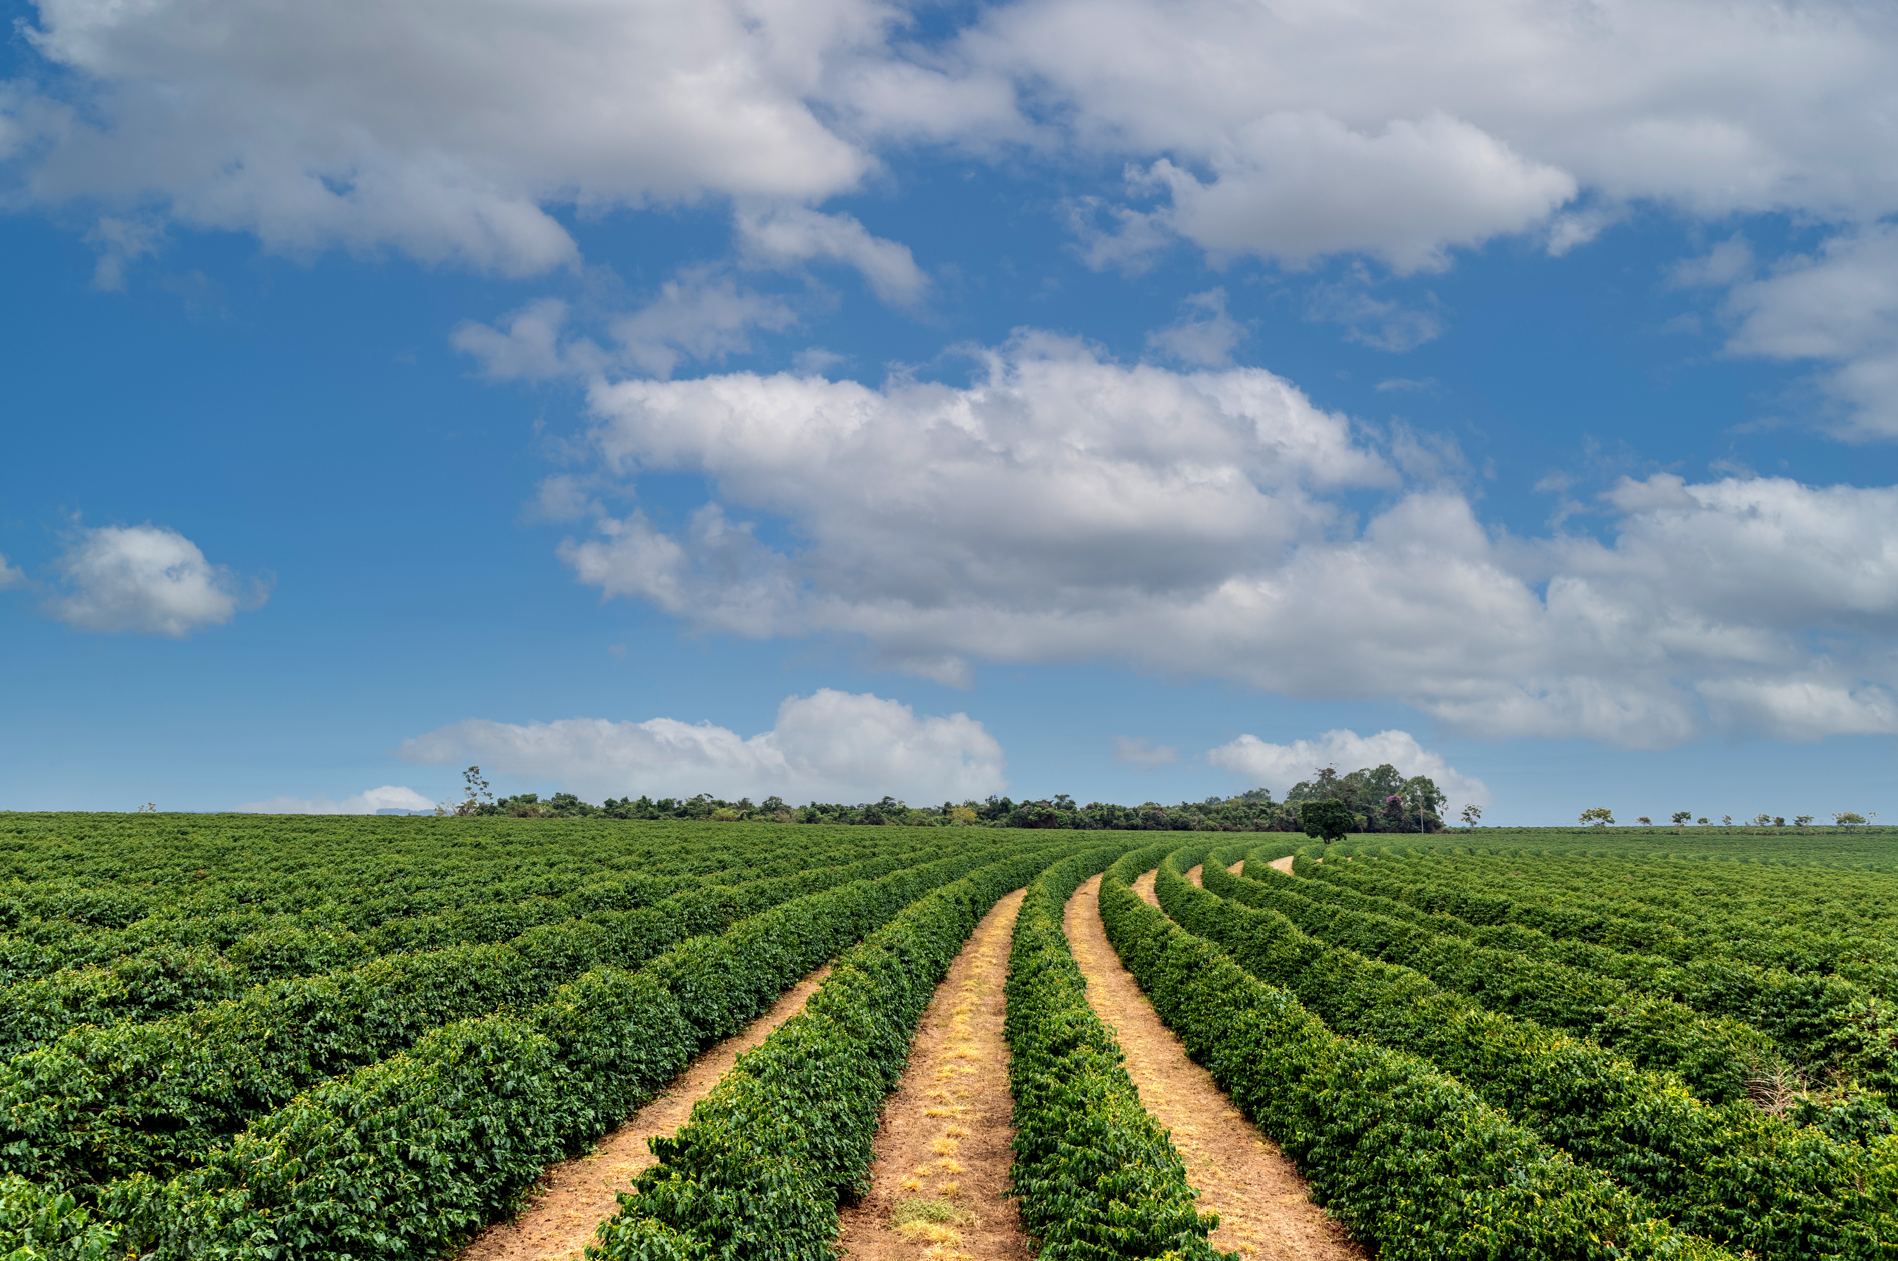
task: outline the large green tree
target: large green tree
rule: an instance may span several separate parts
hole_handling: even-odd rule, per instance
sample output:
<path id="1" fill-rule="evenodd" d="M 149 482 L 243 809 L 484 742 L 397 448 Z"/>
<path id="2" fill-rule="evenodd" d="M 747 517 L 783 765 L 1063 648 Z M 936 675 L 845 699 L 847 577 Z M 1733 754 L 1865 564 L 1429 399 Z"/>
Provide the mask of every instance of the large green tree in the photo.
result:
<path id="1" fill-rule="evenodd" d="M 1356 823 L 1356 817 L 1345 803 L 1335 798 L 1319 801 L 1308 801 L 1299 806 L 1300 825 L 1307 834 L 1328 844 L 1344 836 Z"/>

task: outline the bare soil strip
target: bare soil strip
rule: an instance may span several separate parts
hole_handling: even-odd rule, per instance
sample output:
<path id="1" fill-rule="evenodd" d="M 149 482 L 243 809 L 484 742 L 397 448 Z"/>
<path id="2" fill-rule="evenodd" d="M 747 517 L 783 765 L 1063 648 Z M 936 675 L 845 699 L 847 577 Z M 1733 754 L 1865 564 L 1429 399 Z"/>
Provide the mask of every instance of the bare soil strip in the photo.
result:
<path id="1" fill-rule="evenodd" d="M 806 976 L 745 1030 L 701 1053 L 669 1087 L 606 1137 L 591 1152 L 549 1169 L 531 1192 L 529 1205 L 513 1220 L 488 1227 L 459 1254 L 458 1261 L 570 1261 L 593 1242 L 598 1225 L 618 1212 L 617 1192 L 630 1190 L 632 1178 L 654 1162 L 647 1139 L 672 1134 L 688 1119 L 691 1109 L 732 1067 L 739 1055 L 761 1043 L 770 1033 L 801 1010 L 831 969 L 828 963 Z"/>
<path id="2" fill-rule="evenodd" d="M 1024 891 L 1004 897 L 979 924 L 936 993 L 921 1022 L 904 1075 L 885 1107 L 870 1172 L 871 1190 L 859 1205 L 843 1210 L 840 1242 L 850 1258 L 868 1261 L 1028 1261 L 1033 1255 L 1007 1191 L 1013 1133 L 1004 1024 L 1004 988 L 1013 929 Z"/>
<path id="3" fill-rule="evenodd" d="M 1270 867 L 1287 875 L 1293 875 L 1293 855 L 1270 861 Z"/>
<path id="4" fill-rule="evenodd" d="M 1185 1161 L 1189 1182 L 1199 1193 L 1202 1209 L 1219 1212 L 1221 1224 L 1211 1237 L 1214 1246 L 1249 1257 L 1310 1258 L 1322 1261 L 1365 1261 L 1369 1254 L 1350 1239 L 1345 1229 L 1309 1200 L 1306 1183 L 1274 1143 L 1248 1121 L 1214 1083 L 1210 1074 L 1188 1058 L 1180 1041 L 1159 1019 L 1105 936 L 1098 909 L 1099 876 L 1083 885 L 1066 906 L 1063 925 L 1088 984 L 1089 999 L 1099 1017 L 1113 1029 L 1143 1104 L 1166 1127 Z M 1136 889 L 1151 902 L 1155 872 L 1136 881 Z"/>

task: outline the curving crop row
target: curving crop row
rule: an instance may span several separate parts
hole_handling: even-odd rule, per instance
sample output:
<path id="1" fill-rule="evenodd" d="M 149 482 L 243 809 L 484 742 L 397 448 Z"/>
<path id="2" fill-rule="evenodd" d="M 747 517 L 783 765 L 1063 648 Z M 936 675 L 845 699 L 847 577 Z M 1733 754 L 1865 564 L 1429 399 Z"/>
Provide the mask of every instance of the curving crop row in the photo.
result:
<path id="1" fill-rule="evenodd" d="M 1601 1172 L 1571 1160 L 1418 1056 L 1337 1035 L 1286 991 L 1252 978 L 1218 946 L 1181 928 L 1131 890 L 1131 876 L 1159 859 L 1152 851 L 1126 856 L 1110 868 L 1101 886 L 1101 910 L 1110 938 L 1166 1022 L 1244 1112 L 1275 1138 L 1311 1181 L 1311 1195 L 1385 1259 L 1536 1258 L 1715 1258 L 1731 1256 L 1710 1242 L 1676 1230 L 1642 1200 Z"/>
<path id="2" fill-rule="evenodd" d="M 1040 1242 L 1038 1256 L 1049 1261 L 1107 1261 L 1112 1258 L 1177 1258 L 1204 1261 L 1221 1256 L 1206 1240 L 1219 1219 L 1198 1213 L 1182 1160 L 1163 1127 L 1142 1105 L 1113 1036 L 1088 1003 L 1086 985 L 1062 928 L 1064 906 L 1077 889 L 1123 851 L 1117 847 L 1062 859 L 1030 882 L 1016 924 L 1009 968 L 1006 1023 L 1016 1134 L 1012 1181 L 1024 1228 Z"/>
<path id="3" fill-rule="evenodd" d="M 244 969 L 262 970 L 287 948 L 292 962 L 300 959 L 299 938 L 311 938 L 333 951 L 338 937 L 358 958 L 462 940 L 502 940 L 533 925 L 518 918 L 538 907 L 553 915 L 634 908 L 703 884 L 736 884 L 795 874 L 806 866 L 804 846 L 792 862 L 761 855 L 723 855 L 740 862 L 703 872 L 704 849 L 659 857 L 635 870 L 600 870 L 596 863 L 576 863 L 557 873 L 498 872 L 484 883 L 461 883 L 445 889 L 394 891 L 372 885 L 375 896 L 342 897 L 349 889 L 330 889 L 322 899 L 308 903 L 275 895 L 240 901 L 189 894 L 172 897 L 130 923 L 101 925 L 85 918 L 25 918 L 0 937 L 0 984 L 13 984 L 156 950 L 207 947 L 228 953 Z M 869 847 L 833 845 L 834 863 L 877 854 Z"/>
<path id="4" fill-rule="evenodd" d="M 71 922 L 99 930 L 124 928 L 143 918 L 191 919 L 226 911 L 320 915 L 359 928 L 389 917 L 431 913 L 485 900 L 556 896 L 592 879 L 651 871 L 702 879 L 730 869 L 746 880 L 794 873 L 811 836 L 793 828 L 714 829 L 663 823 L 624 825 L 505 820 L 193 819 L 182 836 L 168 835 L 163 821 L 131 821 L 96 836 L 99 820 L 57 815 L 41 828 L 22 827 L 18 815 L 0 819 L 0 929 L 60 931 Z M 819 829 L 830 848 L 866 856 L 882 845 L 835 828 Z"/>
<path id="5" fill-rule="evenodd" d="M 1713 1106 L 1694 1097 L 1675 1076 L 1638 1070 L 1597 1045 L 1486 1009 L 1468 997 L 1445 991 L 1412 969 L 1373 960 L 1307 936 L 1281 914 L 1220 895 L 1244 882 L 1208 861 L 1201 890 L 1180 876 L 1182 854 L 1161 862 L 1156 888 L 1164 910 L 1181 927 L 1216 944 L 1253 977 L 1288 989 L 1336 1032 L 1420 1054 L 1538 1135 L 1641 1193 L 1683 1229 L 1759 1255 L 1789 1258 L 1870 1258 L 1887 1256 L 1882 1240 L 1898 1239 L 1898 1137 L 1884 1134 L 1869 1145 L 1838 1140 L 1816 1128 L 1802 1129 L 1742 1102 Z"/>
<path id="6" fill-rule="evenodd" d="M 855 1199 L 869 1188 L 865 1177 L 883 1102 L 902 1075 L 916 1026 L 964 941 L 995 902 L 1048 864 L 1047 849 L 993 863 L 917 901 L 843 956 L 805 1008 L 742 1058 L 674 1136 L 653 1142 L 659 1162 L 641 1174 L 586 1256 L 601 1261 L 675 1257 L 743 1257 L 757 1261 L 833 1261 L 840 1198 Z"/>
<path id="7" fill-rule="evenodd" d="M 1415 923 L 1437 934 L 1463 937 L 1474 944 L 1607 977 L 1707 1013 L 1738 1019 L 1771 1036 L 1786 1059 L 1811 1067 L 1846 1071 L 1880 1093 L 1898 1089 L 1898 1049 L 1892 1045 L 1898 1020 L 1882 999 L 1843 977 L 1762 967 L 1731 958 L 1711 957 L 1676 963 L 1659 956 L 1618 951 L 1578 939 L 1564 939 L 1512 922 L 1478 927 L 1447 913 L 1428 912 L 1391 898 L 1364 892 L 1343 881 L 1313 878 L 1297 887 L 1311 901 Z M 1279 874 L 1252 863 L 1245 875 L 1264 882 L 1281 879 Z M 1293 868 L 1300 876 L 1311 877 L 1324 866 L 1300 859 Z"/>
<path id="8" fill-rule="evenodd" d="M 1526 889 L 1539 896 L 1574 896 L 1605 906 L 1626 917 L 1673 921 L 1684 915 L 1697 921 L 1711 911 L 1716 917 L 1771 918 L 1790 925 L 1823 930 L 1888 924 L 1898 917 L 1898 883 L 1883 873 L 1829 871 L 1798 864 L 1796 879 L 1787 865 L 1716 863 L 1683 859 L 1582 856 L 1470 847 L 1465 858 L 1461 846 L 1455 864 L 1460 880 L 1474 887 L 1511 893 Z M 1391 868 L 1410 867 L 1421 871 L 1443 854 L 1412 851 L 1381 860 Z"/>
<path id="9" fill-rule="evenodd" d="M 430 1033 L 407 1051 L 319 1086 L 259 1120 L 198 1168 L 164 1181 L 141 1175 L 103 1189 L 99 1199 L 120 1249 L 154 1261 L 215 1257 L 223 1261 L 340 1261 L 367 1256 L 400 1261 L 433 1258 L 512 1208 L 543 1167 L 595 1139 L 675 1076 L 693 1054 L 740 1027 L 799 977 L 983 860 L 968 854 L 816 893 L 744 920 L 720 937 L 694 939 L 638 972 L 597 968 L 568 983 L 538 1007 L 452 1023 Z"/>
<path id="10" fill-rule="evenodd" d="M 1619 913 L 1625 907 L 1593 904 L 1587 898 L 1567 897 L 1551 903 L 1469 889 L 1434 868 L 1422 873 L 1385 869 L 1379 861 L 1324 863 L 1320 876 L 1430 910 L 1452 914 L 1474 924 L 1520 923 L 1558 937 L 1572 937 L 1626 951 L 1656 954 L 1677 962 L 1709 956 L 1725 956 L 1795 972 L 1837 973 L 1867 986 L 1881 997 L 1898 1002 L 1898 942 L 1877 934 L 1858 931 L 1818 931 L 1740 916 L 1731 918 L 1712 906 L 1693 920 L 1633 919 Z"/>
<path id="11" fill-rule="evenodd" d="M 1222 890 L 1245 904 L 1277 910 L 1308 935 L 1372 958 L 1409 966 L 1445 988 L 1469 995 L 1489 1008 L 1573 1032 L 1626 1054 L 1638 1067 L 1676 1072 L 1696 1094 L 1714 1103 L 1745 1099 L 1750 1074 L 1774 1063 L 1778 1048 L 1768 1036 L 1732 1018 L 1705 1015 L 1672 1000 L 1640 994 L 1606 978 L 1506 951 L 1481 947 L 1463 938 L 1434 933 L 1422 925 L 1312 901 L 1299 888 L 1304 882 L 1275 877 L 1268 883 L 1250 880 Z"/>
<path id="12" fill-rule="evenodd" d="M 649 907 L 542 925 L 504 943 L 387 956 L 346 972 L 261 985 L 235 1000 L 153 1022 L 79 1027 L 0 1066 L 0 1169 L 54 1186 L 80 1188 L 146 1172 L 164 1176 L 190 1166 L 256 1116 L 284 1103 L 314 1083 L 390 1055 L 446 1022 L 539 1003 L 561 982 L 597 967 L 634 968 L 697 934 L 714 933 L 772 906 L 869 875 L 893 880 L 889 860 L 813 871 L 745 886 L 693 889 Z"/>
<path id="13" fill-rule="evenodd" d="M 106 964 L 69 969 L 0 990 L 0 1060 L 55 1038 L 75 1025 L 153 1020 L 238 997 L 251 986 L 279 979 L 350 969 L 388 955 L 505 942 L 538 927 L 650 906 L 667 898 L 698 898 L 726 904 L 725 919 L 737 914 L 746 896 L 732 892 L 740 887 L 769 888 L 762 880 L 737 881 L 724 872 L 708 881 L 696 877 L 639 875 L 591 881 L 557 898 L 537 895 L 526 900 L 465 906 L 450 912 L 389 920 L 363 932 L 292 925 L 244 935 L 221 951 L 208 946 L 158 947 L 119 957 Z M 905 851 L 850 863 L 854 878 L 891 871 L 918 859 L 918 853 Z M 704 917 L 688 907 L 685 918 L 696 922 Z"/>

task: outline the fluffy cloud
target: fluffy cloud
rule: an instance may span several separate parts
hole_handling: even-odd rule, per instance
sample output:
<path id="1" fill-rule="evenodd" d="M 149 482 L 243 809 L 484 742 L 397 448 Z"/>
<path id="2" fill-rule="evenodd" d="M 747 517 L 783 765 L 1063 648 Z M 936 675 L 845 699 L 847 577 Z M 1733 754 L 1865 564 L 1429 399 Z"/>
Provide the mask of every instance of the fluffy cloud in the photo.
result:
<path id="1" fill-rule="evenodd" d="M 789 697 L 781 704 L 773 730 L 746 738 L 726 728 L 662 718 L 633 722 L 579 718 L 524 725 L 472 719 L 405 741 L 398 753 L 409 760 L 431 764 L 477 762 L 489 773 L 536 781 L 553 780 L 584 796 L 684 796 L 705 792 L 729 799 L 777 795 L 793 802 L 874 800 L 888 793 L 916 803 L 979 798 L 1006 788 L 1004 750 L 980 723 L 962 713 L 918 718 L 908 705 L 874 696 L 821 689 L 809 697 Z"/>
<path id="2" fill-rule="evenodd" d="M 1249 252 L 1294 261 L 1342 251 L 1378 256 L 1400 271 L 1441 266 L 1447 249 L 1545 227 L 1551 249 L 1574 248 L 1641 199 L 1707 218 L 1774 210 L 1863 225 L 1898 210 L 1888 82 L 1898 24 L 1879 6 L 1605 0 L 1580 13 L 1564 0 L 1241 5 L 1222 0 L 1021 0 L 978 8 L 963 29 L 923 37 L 901 7 L 875 0 L 640 0 L 610 5 L 581 0 L 256 5 L 234 0 L 41 0 L 31 43 L 57 72 L 0 88 L 0 153 L 22 158 L 26 195 L 44 204 L 148 205 L 190 224 L 250 230 L 278 249 L 393 246 L 421 257 L 522 274 L 574 263 L 577 248 L 548 206 L 637 206 L 723 195 L 790 215 L 759 236 L 759 249 L 851 261 L 899 301 L 913 280 L 898 255 L 840 221 L 799 221 L 804 208 L 859 185 L 885 152 L 924 141 L 1003 161 L 1120 158 L 1164 204 L 1154 212 L 1121 207 L 1135 235 L 1180 233 L 1213 253 Z M 153 239 L 100 225 L 104 284 Z M 110 225 L 145 224 L 114 210 Z"/>
<path id="3" fill-rule="evenodd" d="M 24 583 L 25 577 L 23 571 L 8 564 L 4 555 L 0 553 L 0 591 Z"/>
<path id="4" fill-rule="evenodd" d="M 1330 254 L 1359 253 L 1379 256 L 1397 271 L 1439 270 L 1447 265 L 1446 250 L 1535 226 L 1577 193 L 1576 181 L 1568 173 L 1524 159 L 1494 137 L 1463 121 L 1435 112 L 1419 120 L 1394 119 L 1373 136 L 1353 131 L 1337 119 L 1311 110 L 1270 114 L 1237 128 L 1210 157 L 1213 178 L 1208 182 L 1162 158 L 1141 177 L 1170 191 L 1170 207 L 1157 213 L 1158 221 L 1216 255 L 1253 253 L 1299 265 Z"/>
<path id="5" fill-rule="evenodd" d="M 754 330 L 778 331 L 795 324 L 798 316 L 784 300 L 748 288 L 718 268 L 689 268 L 663 283 L 648 304 L 606 319 L 608 347 L 569 329 L 570 305 L 557 297 L 537 300 L 505 317 L 500 328 L 466 320 L 451 333 L 451 344 L 480 361 L 483 375 L 496 380 L 596 379 L 609 370 L 633 370 L 663 378 L 687 361 L 718 360 L 749 351 Z"/>
<path id="6" fill-rule="evenodd" d="M 990 8 L 955 44 L 960 65 L 1008 73 L 1024 85 L 1028 109 L 1065 143 L 1136 160 L 1136 175 L 1170 193 L 1170 205 L 1144 216 L 1216 253 L 1249 252 L 1292 260 L 1345 250 L 1380 256 L 1400 270 L 1440 266 L 1446 249 L 1547 223 L 1551 249 L 1573 248 L 1613 220 L 1616 204 L 1649 199 L 1695 217 L 1782 209 L 1863 223 L 1898 210 L 1898 145 L 1885 121 L 1897 25 L 1884 10 L 1823 4 L 1792 9 L 1760 0 L 1712 8 L 1686 0 L 1605 0 L 1581 14 L 1561 0 L 1460 0 L 1423 9 L 1395 0 L 1345 5 L 1239 5 L 1220 0 L 1024 0 Z M 1584 189 L 1604 203 L 1550 216 Z"/>
<path id="7" fill-rule="evenodd" d="M 661 533 L 644 516 L 600 520 L 596 538 L 568 542 L 561 554 L 583 579 L 614 595 L 637 595 L 713 628 L 754 635 L 829 628 L 869 631 L 886 655 L 944 678 L 963 649 L 943 634 L 990 609 L 1039 620 L 1095 612 L 1104 630 L 1127 601 L 1186 599 L 1234 571 L 1271 563 L 1295 542 L 1324 530 L 1338 513 L 1308 487 L 1396 486 L 1396 475 L 1381 458 L 1354 445 L 1345 419 L 1321 412 L 1281 378 L 1252 369 L 1186 375 L 1106 363 L 1078 343 L 1033 335 L 985 358 L 982 383 L 968 389 L 900 381 L 879 392 L 846 380 L 737 374 L 690 381 L 602 383 L 590 395 L 601 422 L 592 440 L 607 470 L 620 476 L 661 469 L 707 472 L 733 502 L 791 519 L 812 545 L 797 559 L 761 546 L 747 524 L 708 504 L 678 537 Z"/>
<path id="8" fill-rule="evenodd" d="M 1455 730 L 1480 735 L 1586 735 L 1643 748 L 1670 745 L 1716 729 L 1797 737 L 1894 729 L 1898 662 L 1881 647 L 1898 626 L 1898 489 L 1805 486 L 1785 479 L 1735 478 L 1695 485 L 1668 475 L 1621 483 L 1601 499 L 1609 534 L 1514 538 L 1485 529 L 1454 482 L 1456 452 L 1428 452 L 1400 431 L 1387 449 L 1269 373 L 1248 369 L 1186 373 L 1113 363 L 1075 342 L 1027 334 L 989 356 L 968 388 L 894 380 L 882 389 L 789 375 L 602 383 L 593 388 L 595 476 L 630 480 L 646 470 L 704 474 L 718 494 L 674 531 L 640 514 L 596 516 L 591 536 L 566 540 L 559 553 L 579 578 L 608 596 L 643 599 L 702 630 L 758 637 L 839 633 L 868 642 L 880 662 L 949 683 L 967 682 L 971 661 L 1113 660 L 1167 675 L 1219 677 L 1288 694 L 1402 699 Z M 1389 492 L 1385 504 L 1360 521 L 1339 497 L 1354 488 Z M 797 547 L 767 545 L 747 513 L 779 520 Z"/>
<path id="9" fill-rule="evenodd" d="M 41 200 L 156 201 L 184 223 L 252 231 L 277 249 L 390 244 L 418 256 L 522 275 L 573 263 L 577 247 L 544 205 L 632 206 L 719 194 L 805 201 L 855 186 L 874 159 L 826 126 L 810 108 L 831 59 L 881 44 L 891 13 L 873 0 L 819 0 L 792 5 L 765 0 L 643 0 L 606 6 L 588 0 L 368 3 L 260 6 L 237 0 L 165 0 L 126 6 L 79 0 L 42 0 L 32 45 L 71 76 L 60 88 L 83 104 L 72 111 L 33 95 L 12 101 L 12 128 L 39 136 L 44 155 L 29 171 L 30 191 Z"/>
<path id="10" fill-rule="evenodd" d="M 1344 774 L 1360 768 L 1389 764 L 1406 777 L 1429 776 L 1453 801 L 1488 806 L 1494 799 L 1483 781 L 1457 772 L 1440 754 L 1425 749 L 1410 733 L 1392 728 L 1366 737 L 1347 729 L 1335 729 L 1313 739 L 1300 739 L 1288 745 L 1265 742 L 1249 733 L 1207 752 L 1209 763 L 1243 777 L 1248 784 L 1268 787 L 1281 795 L 1298 782 L 1312 778 L 1316 771 L 1330 764 Z"/>
<path id="11" fill-rule="evenodd" d="M 436 804 L 409 788 L 400 786 L 385 785 L 335 801 L 321 796 L 309 799 L 280 796 L 236 806 L 237 812 L 271 814 L 368 815 L 384 810 L 421 811 L 430 809 Z"/>
<path id="12" fill-rule="evenodd" d="M 79 630 L 150 633 L 179 638 L 203 627 L 225 623 L 241 608 L 261 604 L 267 593 L 260 584 L 247 586 L 228 569 L 209 564 L 199 548 L 175 531 L 147 524 L 129 527 L 102 527 L 82 530 L 56 562 L 63 589 L 45 603 L 47 613 Z"/>
<path id="13" fill-rule="evenodd" d="M 1727 345 L 1729 351 L 1788 360 L 1814 359 L 1830 365 L 1821 375 L 1821 384 L 1843 407 L 1836 429 L 1845 437 L 1898 437 L 1898 226 L 1886 223 L 1829 238 L 1813 255 L 1783 260 L 1765 276 L 1753 276 L 1751 251 L 1736 237 L 1686 269 L 1683 279 L 1714 284 L 1733 282 L 1726 309 L 1739 322 Z"/>
<path id="14" fill-rule="evenodd" d="M 912 305 L 921 299 L 929 283 L 905 245 L 871 235 L 854 216 L 828 215 L 801 208 L 781 207 L 741 209 L 736 221 L 741 251 L 748 260 L 764 266 L 789 267 L 815 259 L 844 263 L 857 269 L 882 300 L 899 305 Z"/>

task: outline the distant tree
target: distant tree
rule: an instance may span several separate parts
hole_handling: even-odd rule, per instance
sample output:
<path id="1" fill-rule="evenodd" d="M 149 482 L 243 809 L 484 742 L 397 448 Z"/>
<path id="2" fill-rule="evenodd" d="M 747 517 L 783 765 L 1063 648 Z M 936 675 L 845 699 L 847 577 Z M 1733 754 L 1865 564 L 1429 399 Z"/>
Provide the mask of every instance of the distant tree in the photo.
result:
<path id="1" fill-rule="evenodd" d="M 1684 825 L 1692 819 L 1691 812 L 1681 811 L 1671 814 L 1671 821 L 1677 826 L 1677 834 L 1684 834 Z"/>
<path id="2" fill-rule="evenodd" d="M 952 807 L 948 813 L 948 817 L 951 823 L 958 826 L 972 825 L 977 822 L 977 814 L 975 809 L 965 805 Z"/>
<path id="3" fill-rule="evenodd" d="M 1636 822 L 1645 826 L 1652 826 L 1652 820 L 1647 816 L 1638 816 Z"/>
<path id="4" fill-rule="evenodd" d="M 438 803 L 434 811 L 437 816 L 467 817 L 483 813 L 482 807 L 486 806 L 492 814 L 495 803 L 488 782 L 483 778 L 478 765 L 472 765 L 463 772 L 464 784 L 464 798 L 458 802 L 450 801 Z"/>
<path id="5" fill-rule="evenodd" d="M 1699 817 L 1696 821 L 1699 825 L 1706 826 L 1710 821 L 1705 817 Z"/>
<path id="6" fill-rule="evenodd" d="M 1813 823 L 1814 816 L 1808 815 L 1794 816 L 1794 825 L 1802 828 Z"/>
<path id="7" fill-rule="evenodd" d="M 1733 818 L 1730 814 L 1722 816 L 1722 822 L 1724 826 L 1731 827 L 1733 823 Z"/>
<path id="8" fill-rule="evenodd" d="M 1426 824 L 1447 799 L 1430 777 L 1419 775 L 1406 780 L 1403 785 L 1402 794 L 1408 804 L 1414 806 L 1418 814 L 1418 832 L 1426 831 Z"/>
<path id="9" fill-rule="evenodd" d="M 1299 824 L 1305 833 L 1328 844 L 1343 837 L 1356 822 L 1356 815 L 1338 799 L 1304 802 L 1299 809 Z"/>
<path id="10" fill-rule="evenodd" d="M 1600 828 L 1604 828 L 1615 823 L 1611 810 L 1605 807 L 1595 807 L 1583 810 L 1579 817 L 1579 822 L 1584 825 L 1590 825 Z"/>
<path id="11" fill-rule="evenodd" d="M 1761 813 L 1753 817 L 1751 821 L 1753 825 L 1761 827 L 1770 826 L 1772 822 L 1772 817 L 1765 813 Z"/>
<path id="12" fill-rule="evenodd" d="M 1482 810 L 1480 806 L 1473 804 L 1466 804 L 1461 811 L 1461 817 L 1467 828 L 1473 832 L 1482 816 Z"/>
<path id="13" fill-rule="evenodd" d="M 1850 828 L 1856 826 L 1864 825 L 1867 821 L 1865 817 L 1854 812 L 1837 812 L 1832 815 L 1835 821 L 1835 825 L 1844 828 Z"/>

